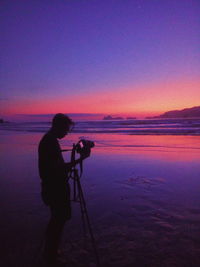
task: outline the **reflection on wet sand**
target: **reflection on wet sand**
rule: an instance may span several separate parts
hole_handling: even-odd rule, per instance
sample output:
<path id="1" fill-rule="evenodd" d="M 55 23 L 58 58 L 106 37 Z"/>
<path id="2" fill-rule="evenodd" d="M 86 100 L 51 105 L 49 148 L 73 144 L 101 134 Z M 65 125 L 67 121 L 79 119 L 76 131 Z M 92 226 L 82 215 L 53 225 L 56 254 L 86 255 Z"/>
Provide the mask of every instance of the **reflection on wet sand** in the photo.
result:
<path id="1" fill-rule="evenodd" d="M 84 163 L 84 172 L 81 180 L 91 221 L 99 251 L 102 266 L 134 266 L 138 267 L 145 266 L 151 267 L 170 266 L 200 266 L 200 244 L 199 240 L 200 224 L 200 197 L 199 190 L 200 186 L 199 177 L 200 169 L 199 164 L 200 152 L 198 143 L 199 137 L 181 136 L 177 137 L 163 136 L 138 136 L 102 135 L 95 134 L 86 136 L 97 143 L 91 157 Z M 2 205 L 1 214 L 1 234 L 5 249 L 5 266 L 13 266 L 23 260 L 23 266 L 34 266 L 35 260 L 39 260 L 40 252 L 40 244 L 48 216 L 40 198 L 40 187 L 37 166 L 37 143 L 42 134 L 17 134 L 1 135 L 1 180 L 0 185 L 2 189 L 1 200 Z M 65 229 L 65 238 L 63 239 L 64 253 L 69 262 L 68 266 L 88 266 L 96 264 L 89 239 L 85 244 L 83 236 L 79 206 L 73 203 L 73 217 Z M 73 142 L 77 141 L 79 134 L 73 134 L 61 143 L 63 147 L 70 147 Z M 63 156 L 68 157 L 67 153 Z"/>

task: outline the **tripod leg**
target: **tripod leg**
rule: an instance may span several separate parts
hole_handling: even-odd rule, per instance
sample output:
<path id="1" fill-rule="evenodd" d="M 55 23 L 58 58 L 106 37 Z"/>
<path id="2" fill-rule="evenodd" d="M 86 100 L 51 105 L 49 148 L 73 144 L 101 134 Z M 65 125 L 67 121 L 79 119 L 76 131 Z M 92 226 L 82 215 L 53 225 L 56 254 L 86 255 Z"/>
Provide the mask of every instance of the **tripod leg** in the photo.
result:
<path id="1" fill-rule="evenodd" d="M 73 180 L 73 190 L 74 188 L 73 193 L 73 200 L 76 201 L 76 177 L 74 177 Z"/>
<path id="2" fill-rule="evenodd" d="M 98 253 L 95 240 L 92 229 L 89 218 L 86 206 L 86 204 L 83 193 L 80 181 L 80 180 L 78 177 L 77 182 L 78 188 L 80 200 L 81 206 L 81 211 L 83 216 L 85 215 L 86 220 L 90 235 L 94 251 L 96 259 L 97 265 L 99 267 L 100 267 L 100 262 Z M 84 222 L 85 224 L 85 220 L 84 218 Z"/>
<path id="3" fill-rule="evenodd" d="M 86 231 L 87 233 L 86 229 L 86 225 L 85 216 L 84 217 L 85 213 L 84 207 L 80 196 L 80 201 L 81 215 L 82 219 L 83 227 L 84 238 L 86 239 Z"/>

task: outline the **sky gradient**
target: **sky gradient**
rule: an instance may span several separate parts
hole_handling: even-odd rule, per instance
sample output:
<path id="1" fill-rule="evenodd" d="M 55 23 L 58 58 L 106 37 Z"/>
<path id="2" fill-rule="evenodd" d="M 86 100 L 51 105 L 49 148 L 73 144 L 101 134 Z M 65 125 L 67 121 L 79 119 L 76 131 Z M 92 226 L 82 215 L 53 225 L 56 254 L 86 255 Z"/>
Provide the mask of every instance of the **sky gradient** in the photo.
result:
<path id="1" fill-rule="evenodd" d="M 132 114 L 138 116 L 154 115 L 170 110 L 200 105 L 200 37 L 199 33 L 200 23 L 200 2 L 196 0 L 139 0 L 47 0 L 19 1 L 3 0 L 1 4 L 1 28 L 2 33 L 0 95 L 0 116 L 16 114 L 37 114 L 63 112 L 68 113 L 87 113 Z"/>

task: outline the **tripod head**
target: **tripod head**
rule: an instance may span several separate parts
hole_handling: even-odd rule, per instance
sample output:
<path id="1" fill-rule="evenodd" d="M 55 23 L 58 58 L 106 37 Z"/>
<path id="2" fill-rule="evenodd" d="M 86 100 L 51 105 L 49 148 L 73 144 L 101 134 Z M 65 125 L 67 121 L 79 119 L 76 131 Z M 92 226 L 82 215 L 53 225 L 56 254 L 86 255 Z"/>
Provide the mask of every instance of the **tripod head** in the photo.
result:
<path id="1" fill-rule="evenodd" d="M 76 154 L 77 152 L 80 156 L 80 159 L 78 160 L 80 165 L 80 176 L 82 175 L 83 169 L 83 160 L 90 156 L 91 150 L 95 145 L 93 141 L 82 139 L 76 144 L 73 144 L 73 146 L 71 154 L 71 165 L 75 167 L 76 163 Z"/>
<path id="2" fill-rule="evenodd" d="M 73 169 L 77 163 L 82 164 L 82 161 L 88 157 L 90 156 L 91 150 L 95 145 L 96 144 L 92 141 L 84 139 L 82 139 L 75 144 L 73 144 L 73 148 L 71 149 L 65 149 L 60 151 L 63 152 L 71 151 L 71 159 L 70 161 L 71 169 Z M 80 157 L 77 161 L 76 158 L 76 153 L 80 155 Z"/>

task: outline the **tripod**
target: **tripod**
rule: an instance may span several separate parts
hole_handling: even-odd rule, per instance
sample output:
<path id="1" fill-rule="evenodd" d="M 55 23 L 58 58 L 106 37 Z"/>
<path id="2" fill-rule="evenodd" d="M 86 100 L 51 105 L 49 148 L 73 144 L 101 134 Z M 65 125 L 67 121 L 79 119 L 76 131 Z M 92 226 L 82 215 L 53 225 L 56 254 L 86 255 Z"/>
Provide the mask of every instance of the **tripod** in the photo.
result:
<path id="1" fill-rule="evenodd" d="M 100 267 L 100 262 L 95 240 L 90 222 L 86 205 L 82 188 L 80 181 L 80 178 L 82 174 L 82 166 L 83 162 L 81 160 L 80 165 L 80 169 L 81 173 L 79 176 L 79 171 L 75 166 L 71 168 L 71 171 L 69 177 L 70 178 L 73 180 L 73 199 L 71 199 L 75 202 L 79 202 L 80 204 L 81 213 L 82 221 L 83 225 L 84 235 L 86 235 L 86 232 L 87 228 L 88 228 L 91 240 L 91 241 L 94 251 L 97 266 Z M 71 153 L 71 163 L 75 162 L 75 146 L 74 146 Z"/>

